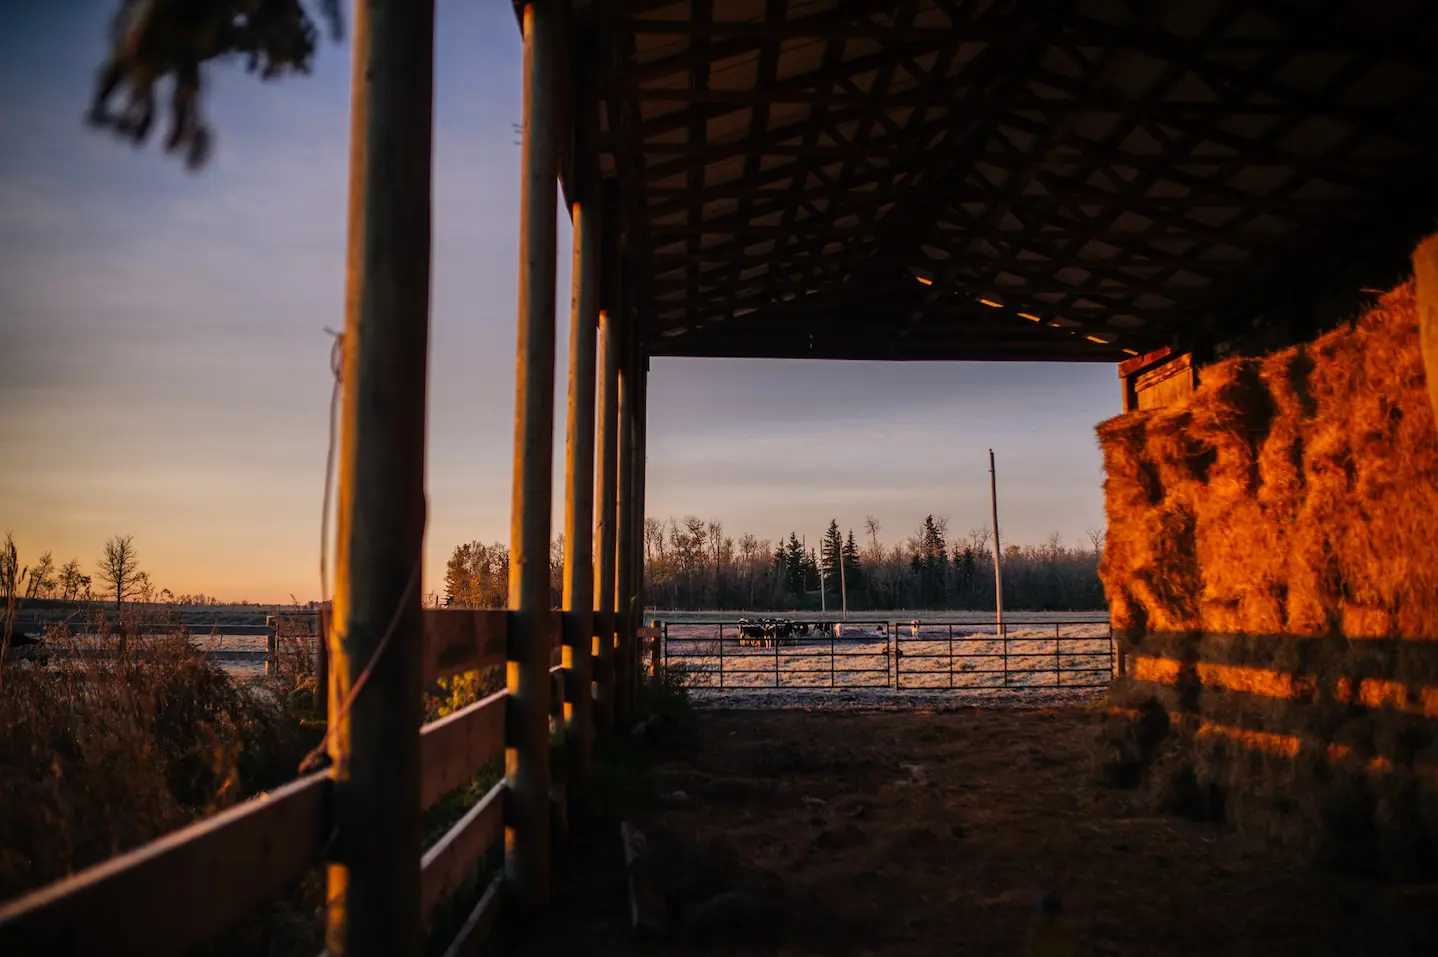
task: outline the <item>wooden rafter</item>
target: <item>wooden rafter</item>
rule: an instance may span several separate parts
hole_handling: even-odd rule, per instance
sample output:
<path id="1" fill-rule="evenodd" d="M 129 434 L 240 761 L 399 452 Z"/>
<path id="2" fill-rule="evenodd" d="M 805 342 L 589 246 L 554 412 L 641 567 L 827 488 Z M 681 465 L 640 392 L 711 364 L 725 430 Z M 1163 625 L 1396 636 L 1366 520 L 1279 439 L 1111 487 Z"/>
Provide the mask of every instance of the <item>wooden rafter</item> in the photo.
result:
<path id="1" fill-rule="evenodd" d="M 630 264 L 643 288 L 638 299 L 655 352 L 713 354 L 767 336 L 776 354 L 829 354 L 843 337 L 866 339 L 873 354 L 915 359 L 920 342 L 954 356 L 988 343 L 999 353 L 1120 356 L 1129 348 L 1160 347 L 1206 323 L 1214 303 L 1261 279 L 1288 249 L 1341 224 L 1397 222 L 1374 203 L 1420 178 L 1438 150 L 1438 69 L 1423 53 L 1437 39 L 1438 7 L 1406 4 L 1401 16 L 1369 26 L 1351 3 L 1297 6 L 1297 0 L 1203 0 L 1202 10 L 1191 3 L 1000 0 L 981 9 L 949 0 L 767 1 L 749 5 L 742 23 L 721 3 L 630 3 L 609 5 L 616 44 L 607 148 L 630 204 Z M 1004 303 L 1002 311 L 972 305 L 983 298 Z M 1373 71 L 1399 69 L 1385 85 Z M 762 355 L 763 341 L 741 351 Z"/>

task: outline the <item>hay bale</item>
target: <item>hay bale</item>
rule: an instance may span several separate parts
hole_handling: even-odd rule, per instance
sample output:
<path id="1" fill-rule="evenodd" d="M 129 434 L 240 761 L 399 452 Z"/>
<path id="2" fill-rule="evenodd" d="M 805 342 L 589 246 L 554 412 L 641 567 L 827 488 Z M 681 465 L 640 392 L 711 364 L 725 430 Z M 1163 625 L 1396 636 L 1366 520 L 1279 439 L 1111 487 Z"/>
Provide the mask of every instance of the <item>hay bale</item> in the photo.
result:
<path id="1" fill-rule="evenodd" d="M 1118 679 L 1109 693 L 1110 708 L 1105 712 L 1093 741 L 1092 762 L 1097 779 L 1108 786 L 1126 788 L 1141 786 L 1146 771 L 1170 732 L 1171 724 L 1168 712 L 1151 688 L 1127 679 Z"/>
<path id="2" fill-rule="evenodd" d="M 1238 358 L 1203 368 L 1198 390 L 1172 407 L 1110 419 L 1097 429 L 1105 460 L 1108 543 L 1100 568 L 1115 626 L 1141 654 L 1146 644 L 1178 663 L 1139 681 L 1117 681 L 1098 741 L 1097 767 L 1109 781 L 1139 788 L 1161 810 L 1228 822 L 1332 867 L 1403 877 L 1438 873 L 1438 725 L 1420 688 L 1438 685 L 1438 658 L 1423 641 L 1438 640 L 1438 436 L 1422 353 L 1412 283 L 1394 289 L 1356 320 L 1309 343 L 1258 359 Z M 1244 667 L 1271 670 L 1273 675 L 1235 671 Z"/>

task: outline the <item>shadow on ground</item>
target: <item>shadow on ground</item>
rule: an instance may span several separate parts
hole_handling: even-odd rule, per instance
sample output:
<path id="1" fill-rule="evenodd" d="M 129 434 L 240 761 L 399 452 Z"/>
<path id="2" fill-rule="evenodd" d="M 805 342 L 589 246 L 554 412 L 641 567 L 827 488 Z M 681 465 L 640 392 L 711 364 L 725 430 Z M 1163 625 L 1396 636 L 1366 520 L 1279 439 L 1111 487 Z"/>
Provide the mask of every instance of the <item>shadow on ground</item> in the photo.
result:
<path id="1" fill-rule="evenodd" d="M 1151 816 L 1134 793 L 1101 788 L 1091 772 L 1092 712 L 1069 710 L 971 710 L 943 713 L 700 712 L 697 739 L 648 761 L 627 747 L 609 761 L 611 803 L 577 843 L 575 863 L 557 876 L 557 912 L 519 948 L 524 954 L 783 955 L 1024 955 L 1036 897 L 1046 889 L 1059 893 L 1080 954 L 1098 957 L 1362 955 L 1389 957 L 1438 954 L 1438 888 L 1378 885 L 1292 866 L 1268 849 L 1204 824 Z M 629 928 L 629 901 L 617 821 L 622 812 L 648 837 L 657 913 L 668 926 L 662 939 L 636 939 Z"/>

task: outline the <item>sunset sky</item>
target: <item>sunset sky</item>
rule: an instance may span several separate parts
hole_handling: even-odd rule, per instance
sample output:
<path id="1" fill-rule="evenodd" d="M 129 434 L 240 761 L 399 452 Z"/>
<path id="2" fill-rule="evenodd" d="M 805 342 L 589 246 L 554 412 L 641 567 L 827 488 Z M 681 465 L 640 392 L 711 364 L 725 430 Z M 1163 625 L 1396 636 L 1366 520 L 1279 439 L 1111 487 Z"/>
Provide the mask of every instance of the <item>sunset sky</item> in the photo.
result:
<path id="1" fill-rule="evenodd" d="M 154 142 L 138 150 L 82 124 L 111 9 L 111 0 L 10 2 L 0 48 L 0 532 L 13 531 L 25 562 L 46 548 L 91 567 L 108 535 L 132 533 L 144 565 L 162 588 L 263 601 L 319 598 L 319 527 L 330 385 L 328 328 L 342 326 L 349 47 L 324 46 L 313 75 L 263 85 L 236 65 L 211 65 L 206 107 L 218 136 L 211 168 L 192 176 Z M 999 457 L 1001 529 L 1006 542 L 1038 543 L 1056 530 L 1072 545 L 1102 521 L 1101 464 L 1091 426 L 1121 408 L 1115 369 L 1111 364 L 899 364 L 655 359 L 650 380 L 648 513 L 720 520 L 731 534 L 818 536 L 831 517 L 860 535 L 865 514 L 877 516 L 889 541 L 907 538 L 926 514 L 947 515 L 955 533 L 988 522 L 988 447 Z M 510 126 L 520 119 L 520 39 L 508 3 L 440 1 L 439 14 L 426 588 L 439 588 L 446 554 L 461 540 L 507 540 L 510 498 L 519 147 Z M 559 368 L 566 369 L 568 274 L 567 216 L 561 215 Z M 556 439 L 556 535 L 562 524 L 563 374 Z"/>

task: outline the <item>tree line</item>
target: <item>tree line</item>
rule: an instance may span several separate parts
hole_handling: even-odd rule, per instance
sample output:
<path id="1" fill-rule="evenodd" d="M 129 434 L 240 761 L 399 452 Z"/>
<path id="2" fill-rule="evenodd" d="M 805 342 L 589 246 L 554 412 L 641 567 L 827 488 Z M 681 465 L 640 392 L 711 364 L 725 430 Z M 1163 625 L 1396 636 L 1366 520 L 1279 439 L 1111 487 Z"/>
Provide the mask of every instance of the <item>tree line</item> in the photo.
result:
<path id="1" fill-rule="evenodd" d="M 928 515 L 911 537 L 888 545 L 880 539 L 881 525 L 873 516 L 866 518 L 861 539 L 834 520 L 813 546 L 796 532 L 774 539 L 728 535 L 721 523 L 693 517 L 646 520 L 644 542 L 646 598 L 651 607 L 684 610 L 720 609 L 837 610 L 846 603 L 850 611 L 914 609 L 990 609 L 995 605 L 994 561 L 991 530 L 981 527 L 951 538 L 946 518 Z M 1107 607 L 1097 572 L 1103 545 L 1103 531 L 1089 528 L 1084 545 L 1069 547 L 1056 532 L 1040 545 L 1005 545 L 1001 561 L 1005 608 L 1035 611 L 1101 610 Z M 464 607 L 502 608 L 507 604 L 509 555 L 505 544 L 474 541 L 456 546 L 446 566 L 444 603 Z M 551 543 L 551 599 L 557 607 L 562 599 L 563 537 Z"/>
<path id="2" fill-rule="evenodd" d="M 80 602 L 110 601 L 118 608 L 129 602 L 192 605 L 220 605 L 219 599 L 203 594 L 174 594 L 168 589 L 157 587 L 148 572 L 140 567 L 138 550 L 132 535 L 115 535 L 105 542 L 93 568 L 93 574 L 87 574 L 78 557 L 58 566 L 51 551 L 45 551 L 32 563 L 23 565 L 13 535 L 8 532 L 0 549 L 0 598 L 8 607 L 34 599 Z"/>

